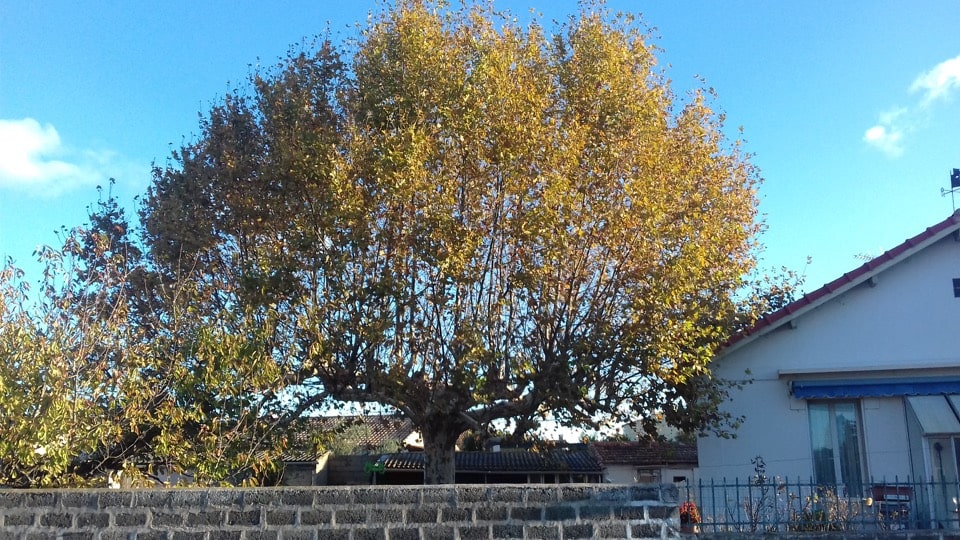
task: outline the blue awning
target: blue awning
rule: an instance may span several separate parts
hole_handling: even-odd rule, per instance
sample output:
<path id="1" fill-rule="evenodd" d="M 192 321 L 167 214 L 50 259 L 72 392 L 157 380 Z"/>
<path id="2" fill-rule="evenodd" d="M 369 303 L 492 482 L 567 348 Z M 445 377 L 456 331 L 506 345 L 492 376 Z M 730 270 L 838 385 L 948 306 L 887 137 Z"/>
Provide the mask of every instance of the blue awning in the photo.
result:
<path id="1" fill-rule="evenodd" d="M 882 397 L 936 395 L 947 394 L 960 394 L 960 377 L 943 377 L 939 378 L 901 378 L 879 379 L 817 380 L 797 380 L 791 382 L 791 394 L 796 398 L 807 399 Z"/>

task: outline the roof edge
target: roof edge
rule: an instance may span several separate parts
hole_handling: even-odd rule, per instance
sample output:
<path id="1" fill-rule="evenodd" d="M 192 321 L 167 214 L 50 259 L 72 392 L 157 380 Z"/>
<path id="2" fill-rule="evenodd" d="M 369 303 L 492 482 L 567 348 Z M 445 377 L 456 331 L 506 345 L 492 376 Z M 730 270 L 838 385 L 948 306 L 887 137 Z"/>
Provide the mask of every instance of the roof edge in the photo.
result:
<path id="1" fill-rule="evenodd" d="M 782 308 L 762 317 L 748 329 L 732 336 L 716 356 L 721 357 L 731 353 L 790 322 L 867 281 L 953 233 L 960 231 L 960 209 L 947 218 L 856 268 L 793 301 Z"/>

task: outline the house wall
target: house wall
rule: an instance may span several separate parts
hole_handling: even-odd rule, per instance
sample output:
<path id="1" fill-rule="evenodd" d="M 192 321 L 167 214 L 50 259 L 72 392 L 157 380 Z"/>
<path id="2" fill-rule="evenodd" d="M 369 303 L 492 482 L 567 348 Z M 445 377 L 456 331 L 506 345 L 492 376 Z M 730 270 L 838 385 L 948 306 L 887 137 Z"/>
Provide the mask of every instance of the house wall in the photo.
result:
<path id="1" fill-rule="evenodd" d="M 613 484 L 632 484 L 636 482 L 636 466 L 624 465 L 609 465 L 604 467 L 604 478 L 605 482 Z"/>
<path id="2" fill-rule="evenodd" d="M 637 470 L 642 466 L 632 465 L 618 465 L 606 465 L 604 468 L 604 482 L 614 484 L 633 484 L 637 483 Z M 671 483 L 675 483 L 673 478 L 682 477 L 687 478 L 687 482 L 692 482 L 694 478 L 694 469 L 691 467 L 686 468 L 678 467 L 661 467 L 659 470 L 660 483 L 666 484 Z"/>
<path id="3" fill-rule="evenodd" d="M 675 486 L 631 486 L 571 485 L 563 486 L 447 486 L 184 489 L 126 490 L 0 490 L 0 535 L 4 538 L 201 538 L 205 539 L 282 538 L 312 539 L 321 538 L 389 538 L 393 540 L 428 538 L 468 538 L 480 540 L 494 538 L 678 538 L 679 513 Z"/>
<path id="4" fill-rule="evenodd" d="M 736 417 L 746 417 L 734 439 L 702 438 L 698 443 L 700 479 L 745 478 L 755 472 L 751 459 L 761 455 L 766 462 L 766 474 L 806 478 L 813 475 L 807 403 L 789 396 L 790 380 L 826 377 L 849 379 L 859 377 L 960 375 L 960 308 L 960 300 L 953 295 L 952 279 L 960 276 L 960 245 L 951 236 L 943 239 L 879 274 L 875 286 L 865 283 L 796 318 L 794 328 L 785 325 L 726 354 L 713 364 L 713 371 L 722 378 L 751 382 L 739 390 L 733 389 L 724 409 Z M 903 398 L 865 399 L 862 404 L 862 430 L 868 476 L 906 476 L 911 472 Z"/>

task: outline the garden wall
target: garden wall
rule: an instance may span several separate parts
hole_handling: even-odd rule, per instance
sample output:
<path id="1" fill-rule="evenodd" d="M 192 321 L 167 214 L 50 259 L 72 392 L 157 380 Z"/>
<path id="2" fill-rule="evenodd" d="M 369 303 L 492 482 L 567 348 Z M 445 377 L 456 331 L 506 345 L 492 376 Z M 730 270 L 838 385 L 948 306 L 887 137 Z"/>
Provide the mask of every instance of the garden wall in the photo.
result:
<path id="1" fill-rule="evenodd" d="M 677 538 L 677 489 L 672 486 L 625 486 L 568 484 L 551 486 L 530 485 L 438 486 L 348 486 L 340 487 L 106 490 L 58 490 L 0 491 L 0 538 L 53 538 L 103 540 L 186 539 L 209 540 L 234 539 L 328 539 L 364 540 L 535 538 L 540 539 L 623 538 Z"/>

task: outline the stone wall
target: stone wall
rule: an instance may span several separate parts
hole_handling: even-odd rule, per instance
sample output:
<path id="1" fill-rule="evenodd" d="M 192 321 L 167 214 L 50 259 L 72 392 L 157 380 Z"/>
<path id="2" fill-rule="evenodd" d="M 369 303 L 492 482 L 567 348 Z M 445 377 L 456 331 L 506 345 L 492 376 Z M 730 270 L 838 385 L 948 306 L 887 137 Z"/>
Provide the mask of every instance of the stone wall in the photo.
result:
<path id="1" fill-rule="evenodd" d="M 347 486 L 343 487 L 101 490 L 58 490 L 0 491 L 0 538 L 53 538 L 103 540 L 186 539 L 209 540 L 232 539 L 328 539 L 362 540 L 534 538 L 541 539 L 620 538 L 677 538 L 677 489 L 672 486 L 625 486 L 570 484 L 565 485 L 413 486 Z"/>

